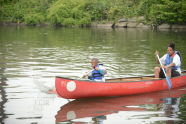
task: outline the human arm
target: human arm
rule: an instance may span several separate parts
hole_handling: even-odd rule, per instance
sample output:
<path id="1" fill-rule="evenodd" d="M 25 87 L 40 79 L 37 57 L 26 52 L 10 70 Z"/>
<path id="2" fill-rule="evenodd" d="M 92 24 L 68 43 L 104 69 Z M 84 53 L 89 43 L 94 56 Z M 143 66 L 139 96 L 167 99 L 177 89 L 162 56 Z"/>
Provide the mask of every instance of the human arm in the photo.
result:
<path id="1" fill-rule="evenodd" d="M 163 65 L 163 67 L 164 67 L 166 56 L 166 54 L 160 58 L 160 60 Z M 158 55 L 159 57 L 159 51 L 156 50 L 155 53 L 157 63 L 160 64 L 158 59 L 157 56 Z"/>
<path id="2" fill-rule="evenodd" d="M 175 66 L 181 66 L 181 61 L 179 55 L 176 54 L 173 59 L 172 63 L 170 63 L 170 64 L 165 67 L 168 68 Z"/>
<path id="3" fill-rule="evenodd" d="M 90 76 L 91 76 L 91 74 L 92 70 L 89 71 L 84 73 L 82 77 L 80 78 L 84 78 Z"/>

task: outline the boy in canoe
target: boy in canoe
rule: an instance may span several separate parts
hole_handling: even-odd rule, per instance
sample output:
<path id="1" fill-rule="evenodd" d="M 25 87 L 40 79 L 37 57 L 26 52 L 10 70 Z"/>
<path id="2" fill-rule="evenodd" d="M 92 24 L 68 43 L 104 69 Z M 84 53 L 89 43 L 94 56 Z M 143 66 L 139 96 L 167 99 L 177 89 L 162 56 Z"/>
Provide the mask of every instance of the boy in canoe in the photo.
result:
<path id="1" fill-rule="evenodd" d="M 167 53 L 162 57 L 160 59 L 161 62 L 165 71 L 167 76 L 169 77 L 173 77 L 180 76 L 181 74 L 181 57 L 179 52 L 177 51 L 175 51 L 175 45 L 174 43 L 170 43 L 167 49 Z M 155 67 L 154 70 L 155 78 L 165 78 L 165 76 L 162 69 L 159 67 Z M 155 53 L 156 56 L 156 58 L 159 53 L 157 50 Z"/>
<path id="2" fill-rule="evenodd" d="M 91 65 L 93 69 L 94 70 L 92 70 L 89 72 L 88 72 L 81 77 L 85 78 L 83 77 L 88 77 L 88 79 L 96 81 L 105 81 L 105 79 L 104 75 L 107 73 L 105 67 L 104 68 L 103 64 L 99 64 L 99 60 L 97 58 L 93 58 L 92 60 L 91 58 Z"/>

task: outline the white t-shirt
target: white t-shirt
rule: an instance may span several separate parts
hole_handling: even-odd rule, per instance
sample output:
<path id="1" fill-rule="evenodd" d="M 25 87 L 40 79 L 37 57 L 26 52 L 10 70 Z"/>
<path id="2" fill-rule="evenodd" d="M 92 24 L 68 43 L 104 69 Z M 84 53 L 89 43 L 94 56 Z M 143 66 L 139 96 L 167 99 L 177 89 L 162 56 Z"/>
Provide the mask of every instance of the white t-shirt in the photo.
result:
<path id="1" fill-rule="evenodd" d="M 179 55 L 176 54 L 173 58 L 173 62 L 171 62 L 175 64 L 175 66 L 179 66 L 178 67 L 176 71 L 178 71 L 181 75 L 181 70 L 180 65 L 181 67 L 181 61 Z M 165 64 L 165 60 L 168 54 L 165 54 L 164 56 L 160 58 L 160 60 L 164 66 Z"/>

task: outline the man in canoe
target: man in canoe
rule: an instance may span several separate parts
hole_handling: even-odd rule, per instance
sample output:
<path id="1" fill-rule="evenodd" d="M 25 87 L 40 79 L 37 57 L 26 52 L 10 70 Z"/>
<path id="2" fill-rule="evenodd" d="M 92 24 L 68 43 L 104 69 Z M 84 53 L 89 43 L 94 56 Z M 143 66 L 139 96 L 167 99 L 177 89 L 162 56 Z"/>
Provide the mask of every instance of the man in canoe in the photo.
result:
<path id="1" fill-rule="evenodd" d="M 162 62 L 162 67 L 163 67 L 165 71 L 167 76 L 169 77 L 173 77 L 180 76 L 181 74 L 181 57 L 179 52 L 177 51 L 175 51 L 175 45 L 174 43 L 170 43 L 167 49 L 167 52 L 164 56 L 160 58 L 161 64 Z M 161 67 L 155 67 L 154 70 L 155 78 L 165 78 L 164 72 L 163 71 Z M 159 52 L 157 51 L 156 50 L 155 54 L 157 58 L 157 54 L 159 57 Z"/>
<path id="2" fill-rule="evenodd" d="M 92 69 L 89 73 L 88 71 L 87 73 L 83 75 L 83 79 L 84 77 L 88 77 L 88 79 L 96 81 L 105 81 L 104 75 L 107 73 L 105 67 L 104 68 L 103 64 L 99 64 L 99 60 L 97 58 L 93 58 L 92 60 L 91 58 L 91 64 L 93 71 Z"/>

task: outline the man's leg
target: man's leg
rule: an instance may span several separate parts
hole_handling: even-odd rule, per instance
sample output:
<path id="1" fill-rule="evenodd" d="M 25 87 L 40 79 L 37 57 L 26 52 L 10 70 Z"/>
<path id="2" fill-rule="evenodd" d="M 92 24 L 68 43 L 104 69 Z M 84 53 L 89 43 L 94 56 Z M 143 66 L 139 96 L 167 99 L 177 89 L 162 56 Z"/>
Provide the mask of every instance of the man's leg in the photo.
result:
<path id="1" fill-rule="evenodd" d="M 171 77 L 171 72 L 172 68 L 167 68 L 166 71 L 167 76 L 170 77 Z"/>
<path id="2" fill-rule="evenodd" d="M 160 67 L 156 67 L 155 66 L 154 71 L 155 78 L 159 78 L 160 76 Z"/>
<path id="3" fill-rule="evenodd" d="M 180 73 L 177 71 L 172 69 L 171 72 L 171 76 L 174 77 L 180 76 Z"/>

